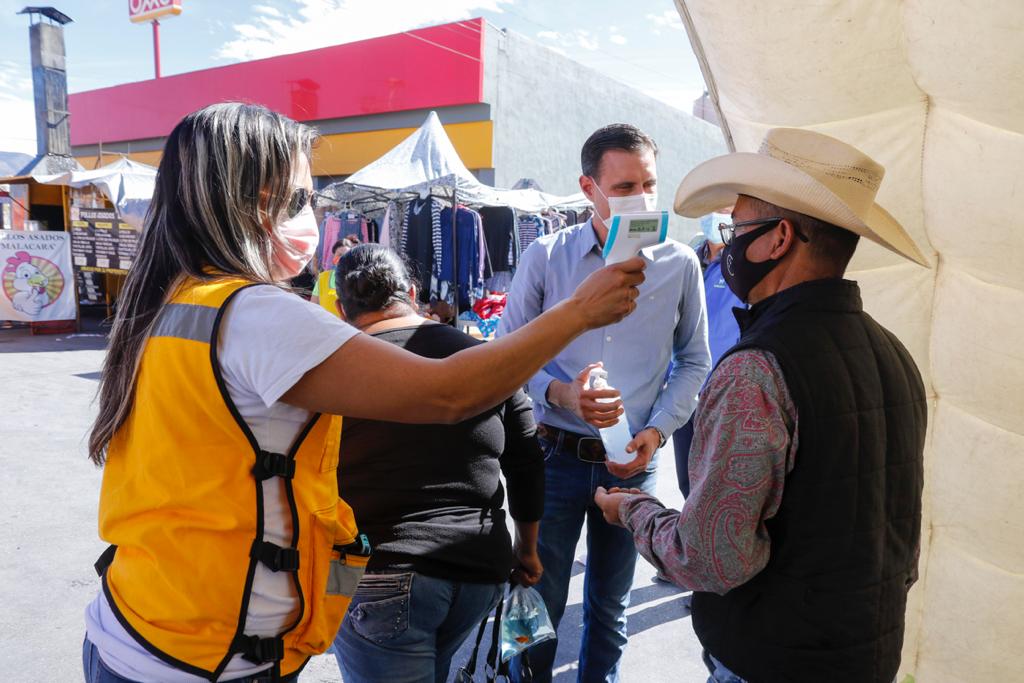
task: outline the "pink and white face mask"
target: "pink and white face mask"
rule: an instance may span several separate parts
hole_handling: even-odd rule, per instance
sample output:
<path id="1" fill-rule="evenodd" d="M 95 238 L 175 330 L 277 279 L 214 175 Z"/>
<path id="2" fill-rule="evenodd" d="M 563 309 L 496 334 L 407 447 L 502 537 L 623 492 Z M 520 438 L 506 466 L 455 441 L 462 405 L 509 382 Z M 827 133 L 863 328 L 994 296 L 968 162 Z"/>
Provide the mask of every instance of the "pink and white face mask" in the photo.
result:
<path id="1" fill-rule="evenodd" d="M 307 205 L 297 215 L 282 222 L 273 230 L 272 275 L 276 281 L 285 281 L 299 275 L 315 255 L 319 242 L 319 231 L 312 207 Z"/>

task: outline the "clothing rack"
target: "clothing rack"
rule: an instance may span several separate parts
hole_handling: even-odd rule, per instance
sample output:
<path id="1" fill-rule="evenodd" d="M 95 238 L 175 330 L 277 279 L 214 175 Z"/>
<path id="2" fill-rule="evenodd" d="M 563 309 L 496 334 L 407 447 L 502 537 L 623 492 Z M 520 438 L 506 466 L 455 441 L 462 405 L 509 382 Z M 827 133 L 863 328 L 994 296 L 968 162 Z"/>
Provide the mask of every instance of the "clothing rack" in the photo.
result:
<path id="1" fill-rule="evenodd" d="M 462 195 L 456 183 L 430 183 L 423 191 L 396 191 L 359 185 L 350 185 L 334 190 L 335 196 L 322 192 L 316 194 L 344 210 L 356 211 L 365 215 L 383 209 L 392 202 L 401 207 L 414 200 L 430 198 L 439 202 L 441 207 L 451 206 L 451 219 L 449 227 L 452 272 L 454 279 L 449 300 L 453 304 L 452 325 L 457 326 L 462 299 L 458 278 L 460 262 L 458 227 L 459 200 Z M 546 222 L 550 222 L 552 213 L 557 212 L 560 207 L 549 206 L 533 211 L 511 208 L 518 213 L 533 215 L 540 217 L 549 217 Z M 488 206 L 500 206 L 504 205 L 469 199 L 464 201 L 465 208 L 472 209 Z M 487 268 L 493 273 L 494 266 L 486 243 L 480 245 L 484 251 Z"/>

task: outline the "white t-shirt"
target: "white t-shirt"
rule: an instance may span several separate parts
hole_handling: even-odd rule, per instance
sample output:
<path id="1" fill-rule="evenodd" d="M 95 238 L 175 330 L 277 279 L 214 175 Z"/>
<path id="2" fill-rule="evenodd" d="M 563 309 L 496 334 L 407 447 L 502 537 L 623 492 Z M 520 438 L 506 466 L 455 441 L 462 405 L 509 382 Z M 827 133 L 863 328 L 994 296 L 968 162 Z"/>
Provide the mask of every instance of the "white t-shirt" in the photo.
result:
<path id="1" fill-rule="evenodd" d="M 311 413 L 278 401 L 307 371 L 318 365 L 359 332 L 318 306 L 278 288 L 269 285 L 246 288 L 237 294 L 224 316 L 219 337 L 219 358 L 228 393 L 263 450 L 286 454 Z M 86 610 L 87 638 L 97 646 L 104 663 L 118 675 L 143 683 L 201 683 L 204 679 L 174 668 L 149 653 L 120 625 L 101 591 Z M 274 572 L 257 562 L 247 614 L 245 635 L 275 636 L 293 623 L 300 605 L 290 572 Z M 275 476 L 263 482 L 265 539 L 282 547 L 291 545 L 291 518 L 283 481 Z M 219 680 L 224 681 L 247 676 L 269 668 L 270 664 L 255 665 L 236 654 Z"/>

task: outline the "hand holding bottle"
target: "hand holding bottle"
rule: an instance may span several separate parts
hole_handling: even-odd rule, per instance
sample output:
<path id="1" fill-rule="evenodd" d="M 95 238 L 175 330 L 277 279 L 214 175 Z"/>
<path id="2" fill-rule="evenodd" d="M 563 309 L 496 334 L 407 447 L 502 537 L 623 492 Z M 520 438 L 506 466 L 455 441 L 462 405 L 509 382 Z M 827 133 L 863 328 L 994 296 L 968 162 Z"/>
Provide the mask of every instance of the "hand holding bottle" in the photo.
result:
<path id="1" fill-rule="evenodd" d="M 602 363 L 594 363 L 584 367 L 571 383 L 554 381 L 548 386 L 547 402 L 571 412 L 584 421 L 600 429 L 616 424 L 624 413 L 620 393 L 613 388 L 595 389 L 589 386 L 590 375 L 593 371 L 602 367 Z"/>

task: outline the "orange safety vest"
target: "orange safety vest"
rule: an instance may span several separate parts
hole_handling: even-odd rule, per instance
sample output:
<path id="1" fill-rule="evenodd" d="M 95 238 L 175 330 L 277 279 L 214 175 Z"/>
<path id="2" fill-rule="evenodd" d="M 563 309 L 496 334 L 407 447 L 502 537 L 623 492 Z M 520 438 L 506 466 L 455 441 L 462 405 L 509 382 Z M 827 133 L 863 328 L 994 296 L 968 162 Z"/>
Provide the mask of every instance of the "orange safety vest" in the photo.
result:
<path id="1" fill-rule="evenodd" d="M 369 546 L 357 530 L 351 508 L 339 498 L 336 479 L 341 417 L 316 414 L 304 427 L 287 454 L 263 452 L 229 396 L 217 358 L 219 326 L 230 299 L 250 283 L 236 278 L 205 282 L 186 280 L 161 312 L 144 347 L 131 413 L 109 444 L 99 507 L 100 537 L 112 544 L 97 563 L 106 597 L 122 625 L 152 654 L 180 669 L 214 682 L 236 653 L 255 663 L 273 662 L 282 677 L 298 671 L 312 654 L 324 652 L 332 642 L 368 560 Z M 245 620 L 257 563 L 292 574 L 301 606 L 296 621 L 276 637 L 260 638 L 246 633 Z M 279 547 L 263 540 L 262 481 L 277 476 L 283 479 L 292 516 L 291 547 Z"/>

